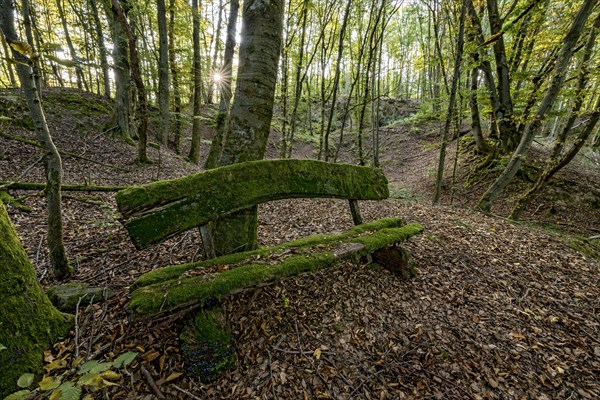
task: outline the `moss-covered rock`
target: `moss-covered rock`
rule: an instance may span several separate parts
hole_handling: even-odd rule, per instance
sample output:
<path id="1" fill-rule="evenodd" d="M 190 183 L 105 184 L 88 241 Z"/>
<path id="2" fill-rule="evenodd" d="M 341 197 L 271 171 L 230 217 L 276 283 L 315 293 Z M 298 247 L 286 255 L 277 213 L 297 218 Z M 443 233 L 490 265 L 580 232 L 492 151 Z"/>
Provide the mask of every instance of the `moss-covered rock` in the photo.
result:
<path id="1" fill-rule="evenodd" d="M 64 312 L 72 313 L 75 312 L 78 302 L 83 305 L 93 303 L 97 303 L 102 301 L 106 298 L 111 297 L 112 293 L 109 291 L 105 294 L 104 288 L 96 287 L 89 287 L 87 283 L 74 282 L 53 286 L 46 291 L 48 297 L 55 307 Z"/>
<path id="2" fill-rule="evenodd" d="M 236 358 L 233 335 L 227 325 L 226 316 L 221 308 L 217 308 L 207 311 L 201 311 L 190 321 L 185 325 L 180 336 L 182 353 L 184 358 L 186 371 L 189 376 L 199 378 L 201 382 L 206 383 L 214 381 L 222 372 L 235 366 Z"/>
<path id="3" fill-rule="evenodd" d="M 175 234 L 207 223 L 267 201 L 290 198 L 326 197 L 363 200 L 374 200 L 387 198 L 389 194 L 386 177 L 381 170 L 344 164 L 333 164 L 311 160 L 287 160 L 263 160 L 235 164 L 172 180 L 157 182 L 124 190 L 117 193 L 116 198 L 119 209 L 125 218 L 125 225 L 133 242 L 137 248 L 143 248 Z"/>
<path id="4" fill-rule="evenodd" d="M 43 365 L 43 351 L 59 338 L 67 333 L 72 323 L 72 317 L 57 310 L 48 299 L 37 280 L 34 269 L 27 257 L 26 253 L 13 228 L 3 204 L 0 200 L 0 277 L 0 292 L 2 296 L 0 303 L 0 399 L 15 391 L 17 379 L 24 373 L 34 373 L 40 379 Z"/>

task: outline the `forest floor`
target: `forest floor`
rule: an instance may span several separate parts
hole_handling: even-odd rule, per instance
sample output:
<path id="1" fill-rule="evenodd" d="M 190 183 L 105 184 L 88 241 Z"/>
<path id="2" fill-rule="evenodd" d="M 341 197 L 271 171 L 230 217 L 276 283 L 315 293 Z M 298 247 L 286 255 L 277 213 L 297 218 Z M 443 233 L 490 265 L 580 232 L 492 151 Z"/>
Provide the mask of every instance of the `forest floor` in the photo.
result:
<path id="1" fill-rule="evenodd" d="M 141 353 L 113 385 L 97 391 L 94 398 L 119 399 L 155 398 L 158 390 L 168 398 L 193 399 L 575 399 L 600 399 L 600 263 L 594 241 L 585 238 L 599 234 L 599 166 L 569 168 L 556 185 L 541 194 L 526 215 L 528 223 L 515 223 L 500 216 L 485 215 L 469 208 L 493 176 L 482 176 L 476 184 L 465 190 L 471 163 L 459 163 L 452 207 L 448 188 L 439 207 L 429 205 L 439 146 L 439 124 L 408 119 L 382 131 L 382 165 L 390 180 L 392 199 L 376 202 L 360 202 L 364 221 L 390 216 L 424 224 L 425 232 L 407 242 L 420 274 L 406 283 L 382 269 L 348 263 L 332 269 L 285 279 L 271 285 L 224 299 L 223 306 L 236 339 L 237 365 L 212 384 L 204 384 L 186 376 L 178 344 L 180 320 L 132 320 L 127 311 L 128 286 L 142 273 L 167 265 L 202 259 L 200 235 L 192 231 L 146 250 L 136 251 L 119 222 L 113 193 L 64 192 L 65 243 L 76 268 L 72 281 L 105 287 L 114 294 L 103 304 L 81 306 L 77 316 L 77 329 L 45 355 L 46 361 L 65 359 L 70 366 L 78 356 L 106 362 L 129 350 Z M 52 135 L 61 150 L 76 152 L 103 164 L 63 156 L 66 183 L 113 185 L 132 185 L 201 171 L 172 152 L 148 148 L 153 165 L 139 167 L 133 162 L 137 149 L 101 133 L 111 102 L 73 91 L 48 91 L 45 103 Z M 261 245 L 271 245 L 314 234 L 339 232 L 353 225 L 344 200 L 280 200 L 259 206 L 259 236 Z M 32 209 L 27 213 L 8 206 L 9 213 L 44 286 L 52 285 L 45 248 L 45 203 L 39 192 L 10 191 Z M 0 136 L 0 181 L 14 180 L 44 182 L 39 149 Z M 15 120 L 0 123 L 1 132 L 34 139 L 23 120 L 25 109 L 16 92 L 0 92 L 0 114 Z M 314 148 L 306 141 L 298 143 L 295 157 L 313 157 Z M 494 213 L 503 215 L 511 205 L 510 195 L 496 206 Z M 60 367 L 50 374 L 76 380 L 72 370 Z M 340 159 L 352 162 L 352 153 L 343 145 Z M 274 139 L 267 153 L 277 155 Z M 406 104 L 408 115 L 416 111 L 415 105 Z M 452 160 L 449 156 L 448 177 L 452 177 Z"/>

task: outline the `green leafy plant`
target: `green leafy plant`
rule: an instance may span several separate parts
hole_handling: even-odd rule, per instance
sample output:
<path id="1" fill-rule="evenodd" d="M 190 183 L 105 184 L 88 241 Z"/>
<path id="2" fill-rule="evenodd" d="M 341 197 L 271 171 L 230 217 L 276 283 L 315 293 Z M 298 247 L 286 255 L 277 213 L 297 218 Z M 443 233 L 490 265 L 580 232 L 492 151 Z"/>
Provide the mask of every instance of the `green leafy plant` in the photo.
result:
<path id="1" fill-rule="evenodd" d="M 117 385 L 113 381 L 118 379 L 122 376 L 113 369 L 124 369 L 135 360 L 139 352 L 127 352 L 118 356 L 114 361 L 102 362 L 95 360 L 91 360 L 81 364 L 83 360 L 81 357 L 72 361 L 70 366 L 65 359 L 54 360 L 45 366 L 46 373 L 38 384 L 38 389 L 29 389 L 35 381 L 35 376 L 31 373 L 25 373 L 18 379 L 17 384 L 22 389 L 8 396 L 4 400 L 22 400 L 27 398 L 35 391 L 50 392 L 48 399 L 53 400 L 79 400 L 84 390 L 94 392 L 105 387 Z M 69 367 L 75 373 L 66 372 L 61 376 L 49 375 L 53 371 L 66 370 Z M 83 400 L 90 400 L 94 398 L 88 393 Z"/>

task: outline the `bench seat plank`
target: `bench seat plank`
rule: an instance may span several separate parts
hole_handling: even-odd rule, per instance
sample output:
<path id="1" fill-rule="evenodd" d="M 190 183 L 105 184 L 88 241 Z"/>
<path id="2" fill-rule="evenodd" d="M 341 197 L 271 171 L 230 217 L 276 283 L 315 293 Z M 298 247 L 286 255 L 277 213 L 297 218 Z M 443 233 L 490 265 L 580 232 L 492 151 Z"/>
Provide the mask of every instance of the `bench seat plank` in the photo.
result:
<path id="1" fill-rule="evenodd" d="M 378 200 L 387 198 L 389 194 L 386 177 L 381 170 L 345 164 L 331 164 L 320 161 L 287 159 L 283 160 L 262 160 L 230 165 L 177 179 L 157 182 L 123 190 L 116 194 L 117 205 L 124 218 L 124 224 L 136 248 L 142 249 L 176 234 L 264 202 L 292 198 L 313 198 L 322 197 L 364 200 Z"/>

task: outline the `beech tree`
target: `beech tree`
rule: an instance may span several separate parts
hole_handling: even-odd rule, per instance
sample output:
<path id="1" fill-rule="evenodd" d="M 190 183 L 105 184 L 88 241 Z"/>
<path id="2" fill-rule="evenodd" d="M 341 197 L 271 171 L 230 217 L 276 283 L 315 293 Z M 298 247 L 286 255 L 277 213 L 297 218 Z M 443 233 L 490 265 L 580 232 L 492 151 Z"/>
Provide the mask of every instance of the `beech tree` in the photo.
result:
<path id="1" fill-rule="evenodd" d="M 222 149 L 217 166 L 223 166 L 263 158 L 270 132 L 281 45 L 284 4 L 282 0 L 247 0 L 243 4 L 242 26 L 237 81 L 232 108 L 227 121 Z M 216 223 L 211 228 L 215 254 L 218 255 L 257 248 L 257 208 L 246 210 Z"/>
<path id="2" fill-rule="evenodd" d="M 48 233 L 47 238 L 51 271 L 54 276 L 59 279 L 65 279 L 71 272 L 67 257 L 63 240 L 63 224 L 61 206 L 62 160 L 50 134 L 36 84 L 35 76 L 33 71 L 31 58 L 34 54 L 30 45 L 18 39 L 15 29 L 12 0 L 0 0 L 0 26 L 7 41 L 12 49 L 12 57 L 16 62 L 17 74 L 36 130 L 38 141 L 43 143 L 45 152 L 46 194 L 48 217 Z"/>

